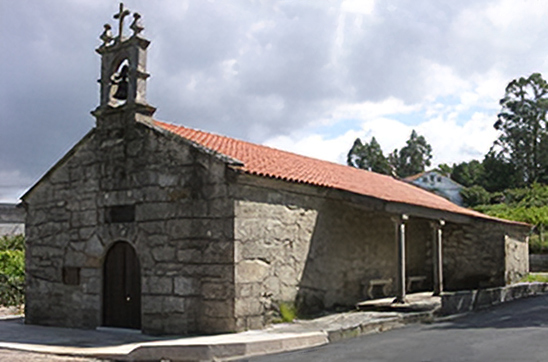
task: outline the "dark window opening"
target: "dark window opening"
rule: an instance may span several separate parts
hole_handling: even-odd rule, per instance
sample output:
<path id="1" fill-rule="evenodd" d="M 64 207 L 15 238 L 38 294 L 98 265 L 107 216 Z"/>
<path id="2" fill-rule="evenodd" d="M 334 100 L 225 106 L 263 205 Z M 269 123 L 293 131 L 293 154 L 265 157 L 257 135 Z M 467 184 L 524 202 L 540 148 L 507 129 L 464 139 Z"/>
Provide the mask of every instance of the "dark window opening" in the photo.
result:
<path id="1" fill-rule="evenodd" d="M 67 285 L 79 285 L 80 283 L 80 268 L 78 267 L 63 267 L 62 271 L 63 283 Z"/>
<path id="2" fill-rule="evenodd" d="M 108 207 L 105 214 L 106 222 L 109 223 L 122 223 L 133 222 L 135 219 L 135 205 L 120 205 L 118 206 L 114 206 Z"/>

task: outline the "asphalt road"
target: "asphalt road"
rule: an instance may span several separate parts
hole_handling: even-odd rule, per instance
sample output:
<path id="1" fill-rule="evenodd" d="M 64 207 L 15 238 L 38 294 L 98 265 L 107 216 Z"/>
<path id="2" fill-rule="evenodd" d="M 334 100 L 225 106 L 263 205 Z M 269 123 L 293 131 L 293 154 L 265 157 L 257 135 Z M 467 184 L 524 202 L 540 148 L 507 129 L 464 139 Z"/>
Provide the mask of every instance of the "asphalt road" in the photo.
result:
<path id="1" fill-rule="evenodd" d="M 548 295 L 538 297 L 523 299 L 478 312 L 453 320 L 431 324 L 413 325 L 383 333 L 359 337 L 307 350 L 241 360 L 251 362 L 306 361 L 325 362 L 343 361 L 348 362 L 357 361 L 386 362 L 390 361 L 417 362 L 497 361 L 498 362 L 536 361 L 548 362 Z"/>

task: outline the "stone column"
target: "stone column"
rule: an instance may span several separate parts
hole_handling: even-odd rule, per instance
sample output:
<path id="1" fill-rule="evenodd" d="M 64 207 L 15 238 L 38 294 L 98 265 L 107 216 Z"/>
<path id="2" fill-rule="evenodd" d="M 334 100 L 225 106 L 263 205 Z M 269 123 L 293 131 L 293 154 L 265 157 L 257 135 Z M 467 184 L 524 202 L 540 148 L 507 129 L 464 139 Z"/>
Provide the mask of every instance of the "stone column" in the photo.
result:
<path id="1" fill-rule="evenodd" d="M 440 295 L 443 290 L 443 269 L 442 246 L 442 227 L 446 224 L 442 219 L 437 221 L 432 221 L 431 225 L 433 233 L 433 269 L 434 273 L 433 278 L 433 286 L 434 291 L 433 295 L 437 296 Z"/>
<path id="2" fill-rule="evenodd" d="M 405 241 L 405 223 L 408 219 L 408 216 L 404 214 L 398 216 L 392 217 L 393 223 L 394 221 L 396 231 L 397 253 L 397 266 L 396 289 L 396 298 L 393 303 L 406 303 L 406 264 Z"/>

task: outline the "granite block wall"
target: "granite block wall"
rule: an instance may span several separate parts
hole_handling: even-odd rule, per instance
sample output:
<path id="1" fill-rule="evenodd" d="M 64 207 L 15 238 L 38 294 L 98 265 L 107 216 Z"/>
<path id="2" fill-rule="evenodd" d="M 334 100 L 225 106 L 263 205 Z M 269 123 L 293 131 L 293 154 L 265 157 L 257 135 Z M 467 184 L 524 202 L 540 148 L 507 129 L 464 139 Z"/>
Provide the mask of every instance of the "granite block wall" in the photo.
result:
<path id="1" fill-rule="evenodd" d="M 27 207 L 27 323 L 92 328 L 102 324 L 102 290 L 103 262 L 107 248 L 116 241 L 126 241 L 135 248 L 141 266 L 142 286 L 142 331 L 153 334 L 231 331 L 235 329 L 234 309 L 233 226 L 233 205 L 227 198 L 224 163 L 172 137 L 168 137 L 138 123 L 133 127 L 115 127 L 126 121 L 121 119 L 95 130 L 46 176 L 25 199 Z M 109 222 L 111 208 L 130 205 L 134 219 L 126 222 Z M 69 267 L 77 275 L 78 283 L 68 285 L 62 275 Z"/>
<path id="2" fill-rule="evenodd" d="M 513 231 L 511 227 L 506 227 L 505 242 L 505 280 L 506 284 L 512 284 L 518 282 L 529 273 L 529 258 L 528 235 L 527 233 L 528 229 L 521 228 Z"/>
<path id="3" fill-rule="evenodd" d="M 450 290 L 459 290 L 496 287 L 515 282 L 528 272 L 528 260 L 527 256 L 528 244 L 528 227 L 514 226 L 493 221 L 474 219 L 469 224 L 459 224 L 449 223 L 444 227 L 443 236 L 443 257 L 445 289 Z"/>
<path id="4" fill-rule="evenodd" d="M 359 209 L 341 200 L 302 192 L 302 186 L 296 185 L 293 189 L 287 185 L 284 190 L 277 189 L 275 181 L 270 187 L 238 184 L 231 193 L 235 199 L 235 252 L 236 314 L 238 329 L 257 328 L 271 319 L 280 303 L 296 304 L 302 314 L 312 314 L 339 306 L 352 307 L 355 303 L 369 298 L 366 293 L 369 281 L 373 279 L 395 279 L 397 258 L 395 226 L 389 214 Z M 408 275 L 426 276 L 425 286 L 431 282 L 431 256 L 431 230 L 427 221 L 420 219 L 411 219 L 408 224 Z M 388 287 L 389 293 L 394 294 L 394 284 Z"/>

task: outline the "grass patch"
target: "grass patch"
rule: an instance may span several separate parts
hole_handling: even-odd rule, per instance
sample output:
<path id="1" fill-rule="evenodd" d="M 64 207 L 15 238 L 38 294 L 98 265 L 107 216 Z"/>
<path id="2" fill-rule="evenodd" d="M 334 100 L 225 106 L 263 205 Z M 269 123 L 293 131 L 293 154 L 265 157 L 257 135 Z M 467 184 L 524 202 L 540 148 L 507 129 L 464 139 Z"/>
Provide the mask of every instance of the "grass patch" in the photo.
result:
<path id="1" fill-rule="evenodd" d="M 297 310 L 294 304 L 292 303 L 286 303 L 282 302 L 280 305 L 280 312 L 281 318 L 283 322 L 291 322 L 295 319 L 297 318 Z"/>
<path id="2" fill-rule="evenodd" d="M 548 274 L 542 273 L 530 273 L 525 277 L 520 280 L 520 282 L 548 282 Z"/>
<path id="3" fill-rule="evenodd" d="M 293 322 L 297 317 L 297 309 L 294 303 L 288 302 L 279 302 L 274 304 L 273 317 L 271 320 L 272 323 L 276 323 Z"/>

